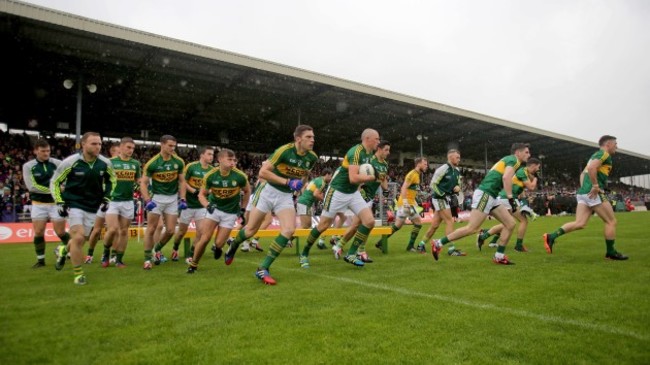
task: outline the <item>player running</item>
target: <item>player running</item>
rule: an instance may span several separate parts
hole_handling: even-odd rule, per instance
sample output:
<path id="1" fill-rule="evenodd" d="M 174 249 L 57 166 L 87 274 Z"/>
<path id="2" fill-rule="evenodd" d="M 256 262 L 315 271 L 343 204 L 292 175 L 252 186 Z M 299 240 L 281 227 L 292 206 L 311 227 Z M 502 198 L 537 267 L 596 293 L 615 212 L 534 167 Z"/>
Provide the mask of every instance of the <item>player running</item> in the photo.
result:
<path id="1" fill-rule="evenodd" d="M 377 150 L 369 162 L 373 167 L 379 179 L 366 183 L 361 186 L 361 194 L 368 207 L 372 211 L 374 203 L 374 198 L 380 186 L 383 192 L 384 198 L 388 198 L 388 164 L 387 159 L 390 153 L 390 143 L 383 139 L 377 146 Z M 361 223 L 360 217 L 354 216 L 351 224 L 346 231 L 342 239 L 332 248 L 335 258 L 338 259 L 342 256 L 342 251 L 348 241 L 355 236 Z M 365 263 L 372 263 L 373 261 L 368 255 L 365 249 L 365 243 L 360 245 L 357 254 L 358 258 Z"/>
<path id="2" fill-rule="evenodd" d="M 565 224 L 552 233 L 544 233 L 543 238 L 546 251 L 551 254 L 557 238 L 563 234 L 582 229 L 586 226 L 593 213 L 597 214 L 605 224 L 604 233 L 606 248 L 605 258 L 612 260 L 626 260 L 629 258 L 615 249 L 616 226 L 617 222 L 612 207 L 604 193 L 607 184 L 607 180 L 612 168 L 612 156 L 616 153 L 617 145 L 616 137 L 605 135 L 600 138 L 599 143 L 600 149 L 591 156 L 581 175 L 581 185 L 576 196 L 578 202 L 576 210 L 576 220 Z"/>
<path id="3" fill-rule="evenodd" d="M 200 229 L 200 224 L 206 216 L 206 210 L 199 200 L 200 191 L 203 183 L 203 179 L 208 173 L 214 169 L 212 165 L 214 158 L 214 147 L 205 146 L 201 150 L 199 160 L 185 165 L 184 174 L 186 189 L 187 204 L 188 208 L 181 211 L 178 228 L 174 236 L 173 243 L 173 248 L 171 256 L 172 261 L 179 261 L 179 256 L 178 251 L 180 244 L 188 230 L 189 225 L 193 220 L 195 223 L 195 237 L 192 243 L 193 248 L 199 240 L 203 230 Z"/>
<path id="4" fill-rule="evenodd" d="M 119 149 L 119 155 L 110 160 L 113 165 L 117 180 L 115 187 L 111 196 L 111 201 L 105 215 L 107 230 L 104 239 L 104 248 L 101 260 L 102 267 L 108 267 L 110 263 L 110 252 L 112 247 L 115 253 L 115 267 L 125 267 L 123 260 L 128 240 L 128 233 L 130 224 L 134 217 L 135 209 L 133 198 L 134 191 L 141 177 L 142 172 L 140 162 L 132 157 L 135 149 L 135 141 L 130 137 L 125 137 L 121 139 Z"/>
<path id="5" fill-rule="evenodd" d="M 518 200 L 525 190 L 534 191 L 537 186 L 537 178 L 535 174 L 538 172 L 541 166 L 541 161 L 535 158 L 529 158 L 525 167 L 520 167 L 512 178 L 513 183 L 512 188 L 513 195 Z M 528 216 L 535 216 L 531 208 L 522 204 L 518 204 L 518 209 L 512 214 L 519 222 L 516 244 L 514 250 L 520 252 L 529 252 L 523 243 L 528 224 Z M 482 246 L 485 240 L 493 235 L 499 236 L 504 226 L 500 224 L 492 227 L 488 230 L 482 229 L 479 233 L 477 239 L 478 245 Z M 508 202 L 505 190 L 501 190 L 497 203 L 504 206 L 510 211 L 512 210 Z"/>
<path id="6" fill-rule="evenodd" d="M 52 223 L 55 233 L 66 246 L 70 237 L 65 228 L 65 219 L 59 215 L 50 190 L 50 181 L 61 161 L 50 157 L 51 151 L 49 143 L 44 139 L 39 139 L 34 144 L 34 152 L 35 158 L 25 163 L 22 168 L 24 181 L 32 201 L 31 218 L 34 231 L 34 245 L 37 258 L 37 262 L 31 267 L 38 268 L 45 266 L 45 253 L 46 247 L 45 234 L 46 224 L 49 219 Z"/>
<path id="7" fill-rule="evenodd" d="M 200 226 L 201 233 L 197 241 L 192 260 L 187 270 L 187 274 L 192 274 L 198 270 L 198 264 L 213 233 L 217 229 L 215 245 L 215 258 L 219 258 L 222 252 L 222 248 L 228 238 L 242 208 L 242 205 L 246 206 L 250 197 L 251 191 L 246 174 L 235 167 L 236 163 L 235 153 L 228 149 L 223 149 L 217 153 L 219 167 L 208 173 L 203 180 L 198 199 L 208 213 Z"/>
<path id="8" fill-rule="evenodd" d="M 364 262 L 357 256 L 358 249 L 366 242 L 369 234 L 374 227 L 375 221 L 371 210 L 359 191 L 359 185 L 366 183 L 370 183 L 378 180 L 378 170 L 371 176 L 359 174 L 359 166 L 370 162 L 380 141 L 378 132 L 373 129 L 367 129 L 362 132 L 361 143 L 354 146 L 348 150 L 341 165 L 336 171 L 325 196 L 323 208 L 319 224 L 311 230 L 300 258 L 299 262 L 302 268 L 309 268 L 310 264 L 308 256 L 311 248 L 323 232 L 331 226 L 336 215 L 350 209 L 361 221 L 344 261 L 356 266 L 364 266 Z"/>
<path id="9" fill-rule="evenodd" d="M 413 223 L 413 227 L 409 241 L 405 250 L 414 252 L 418 251 L 424 254 L 425 250 L 425 245 L 419 246 L 417 250 L 413 248 L 422 225 L 422 221 L 418 211 L 418 205 L 416 199 L 417 194 L 420 188 L 421 176 L 428 168 L 428 161 L 422 157 L 415 158 L 415 167 L 407 174 L 401 187 L 400 194 L 397 204 L 397 209 L 396 220 L 391 226 L 392 232 L 387 236 L 390 237 L 402 227 L 407 218 Z M 381 244 L 380 240 L 374 245 L 379 248 Z"/>
<path id="10" fill-rule="evenodd" d="M 186 191 L 185 179 L 183 173 L 184 161 L 174 153 L 177 142 L 172 135 L 162 135 L 160 142 L 160 153 L 151 158 L 145 165 L 143 177 L 140 182 L 142 196 L 145 202 L 145 208 L 148 212 L 147 221 L 147 228 L 144 241 L 144 262 L 143 269 L 148 270 L 152 269 L 152 263 L 159 264 L 163 261 L 162 248 L 172 236 L 175 230 L 179 211 L 187 208 L 187 203 L 185 199 Z M 164 220 L 165 230 L 155 248 L 155 254 L 151 252 L 154 247 L 154 231 L 162 215 Z M 151 195 L 149 191 L 149 183 L 151 179 Z M 177 199 L 180 194 L 180 201 Z"/>
<path id="11" fill-rule="evenodd" d="M 514 213 L 518 209 L 512 190 L 512 179 L 517 169 L 530 158 L 529 144 L 523 143 L 514 143 L 511 148 L 511 155 L 505 156 L 492 167 L 473 194 L 472 205 L 469 221 L 467 226 L 457 229 L 448 235 L 438 240 L 432 240 L 431 246 L 434 259 L 438 260 L 440 251 L 444 245 L 467 236 L 478 232 L 482 223 L 491 215 L 503 224 L 498 248 L 493 260 L 497 264 L 509 265 L 513 264 L 505 254 L 505 249 L 516 222 L 504 205 L 497 205 L 497 196 L 502 189 L 506 191 L 506 197 Z M 477 241 L 477 247 L 481 250 L 482 244 Z"/>
<path id="12" fill-rule="evenodd" d="M 432 238 L 443 220 L 445 224 L 445 234 L 448 235 L 454 230 L 454 217 L 457 217 L 458 201 L 457 195 L 460 191 L 460 172 L 458 168 L 461 158 L 460 152 L 455 149 L 450 149 L 447 153 L 448 162 L 436 169 L 431 180 L 430 185 L 432 192 L 432 204 L 434 211 L 430 227 L 425 234 L 425 236 L 418 246 L 419 251 L 424 251 L 425 243 Z M 448 255 L 453 256 L 465 256 L 467 253 L 455 248 L 453 242 L 448 248 Z"/>
<path id="13" fill-rule="evenodd" d="M 293 235 L 295 230 L 295 217 L 296 213 L 293 201 L 293 192 L 300 191 L 311 170 L 318 161 L 318 156 L 312 151 L 314 143 L 314 133 L 312 127 L 305 125 L 298 125 L 294 132 L 294 142 L 286 144 L 278 148 L 263 164 L 259 173 L 259 177 L 267 181 L 258 190 L 253 199 L 253 208 L 246 226 L 241 229 L 224 257 L 226 264 L 231 264 L 238 247 L 242 242 L 255 235 L 267 213 L 274 211 L 280 223 L 280 233 L 270 246 L 266 257 L 256 271 L 255 276 L 264 283 L 268 285 L 275 285 L 276 281 L 269 275 L 269 268 L 277 257 L 286 246 Z"/>
<path id="14" fill-rule="evenodd" d="M 100 155 L 101 145 L 100 133 L 88 132 L 81 137 L 81 151 L 70 156 L 62 161 L 51 180 L 50 188 L 54 199 L 58 206 L 58 212 L 61 217 L 69 216 L 70 238 L 68 245 L 62 244 L 58 247 L 58 258 L 55 268 L 61 270 L 65 262 L 67 253 L 70 252 L 74 275 L 74 283 L 78 285 L 85 285 L 87 281 L 82 268 L 83 261 L 83 245 L 94 224 L 96 211 L 99 209 L 107 211 L 113 188 L 116 183 L 116 177 L 110 160 Z M 62 191 L 61 187 L 65 182 L 65 190 Z"/>

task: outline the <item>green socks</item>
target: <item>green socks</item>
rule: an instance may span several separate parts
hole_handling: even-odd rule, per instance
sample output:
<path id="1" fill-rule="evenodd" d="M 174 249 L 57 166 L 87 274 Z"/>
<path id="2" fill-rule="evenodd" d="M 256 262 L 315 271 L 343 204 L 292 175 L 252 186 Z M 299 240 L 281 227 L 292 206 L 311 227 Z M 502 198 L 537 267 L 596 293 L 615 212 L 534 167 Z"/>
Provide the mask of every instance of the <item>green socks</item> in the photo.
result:
<path id="1" fill-rule="evenodd" d="M 279 255 L 286 246 L 289 241 L 289 239 L 281 235 L 278 235 L 269 247 L 268 254 L 260 265 L 260 267 L 268 270 L 274 261 Z"/>
<path id="2" fill-rule="evenodd" d="M 315 243 L 317 241 L 321 234 L 315 226 L 310 232 L 308 237 L 306 241 L 306 244 L 303 250 L 302 255 L 303 256 L 308 256 L 311 248 Z"/>
<path id="3" fill-rule="evenodd" d="M 354 255 L 357 253 L 359 246 L 363 245 L 366 241 L 371 230 L 371 228 L 364 225 L 360 225 L 355 235 L 352 243 L 348 251 L 348 255 Z"/>
<path id="4" fill-rule="evenodd" d="M 560 227 L 554 232 L 550 234 L 549 233 L 549 238 L 552 242 L 554 240 L 565 233 L 565 231 Z"/>
<path id="5" fill-rule="evenodd" d="M 607 254 L 614 254 L 617 252 L 614 247 L 615 241 L 616 240 L 609 240 L 607 239 L 605 240 L 607 249 Z"/>

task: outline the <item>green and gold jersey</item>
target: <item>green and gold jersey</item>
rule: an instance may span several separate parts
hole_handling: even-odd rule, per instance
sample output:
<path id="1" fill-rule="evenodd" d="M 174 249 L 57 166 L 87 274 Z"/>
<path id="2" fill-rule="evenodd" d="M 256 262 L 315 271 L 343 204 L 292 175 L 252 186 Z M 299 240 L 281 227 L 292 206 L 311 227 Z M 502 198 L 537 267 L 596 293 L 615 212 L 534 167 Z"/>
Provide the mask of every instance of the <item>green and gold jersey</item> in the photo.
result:
<path id="1" fill-rule="evenodd" d="M 610 175 L 612 168 L 612 159 L 610 155 L 605 151 L 599 150 L 592 155 L 589 160 L 588 163 L 592 160 L 601 160 L 601 165 L 597 171 L 597 182 L 599 187 L 603 190 L 606 188 L 608 176 Z M 588 175 L 587 167 L 586 166 L 581 175 L 581 186 L 576 194 L 588 194 L 592 187 L 592 183 Z"/>
<path id="2" fill-rule="evenodd" d="M 532 180 L 530 175 L 528 172 L 527 167 L 520 167 L 516 172 L 512 179 L 512 193 L 514 198 L 517 198 L 524 191 L 525 187 L 524 182 L 527 181 Z M 507 195 L 503 188 L 499 194 L 499 197 L 503 199 L 507 199 Z"/>
<path id="3" fill-rule="evenodd" d="M 206 174 L 203 180 L 202 187 L 206 190 L 210 192 L 208 199 L 210 203 L 215 203 L 218 209 L 226 213 L 237 214 L 241 208 L 241 190 L 248 185 L 248 179 L 245 173 L 235 168 L 233 168 L 227 175 L 222 175 L 221 171 L 218 167 Z"/>
<path id="4" fill-rule="evenodd" d="M 183 173 L 187 184 L 198 191 L 200 191 L 205 175 L 211 171 L 214 168 L 208 164 L 208 168 L 203 168 L 199 160 L 186 165 Z M 189 209 L 198 209 L 203 208 L 198 199 L 198 194 L 192 194 L 188 193 L 186 199 Z"/>
<path id="5" fill-rule="evenodd" d="M 453 167 L 449 162 L 436 169 L 431 180 L 430 186 L 432 190 L 433 196 L 436 199 L 441 199 L 445 197 L 454 194 L 453 190 L 456 186 L 460 186 L 460 173 L 457 167 Z"/>
<path id="6" fill-rule="evenodd" d="M 323 192 L 327 186 L 322 176 L 316 178 L 309 182 L 304 190 L 298 199 L 297 202 L 311 208 L 315 201 L 314 192 L 318 190 L 319 191 Z"/>
<path id="7" fill-rule="evenodd" d="M 183 160 L 176 155 L 173 155 L 166 161 L 160 153 L 153 157 L 145 164 L 144 171 L 145 175 L 151 178 L 151 191 L 153 195 L 157 194 L 166 195 L 176 195 L 178 192 L 178 178 L 181 173 L 182 175 L 185 164 Z"/>
<path id="8" fill-rule="evenodd" d="M 116 157 L 111 159 L 116 176 L 117 182 L 112 194 L 112 201 L 132 201 L 135 185 L 141 176 L 141 166 L 140 162 L 132 158 L 124 161 L 121 157 Z"/>
<path id="9" fill-rule="evenodd" d="M 289 179 L 302 179 L 308 177 L 310 172 L 318 160 L 318 156 L 313 151 L 309 151 L 302 155 L 298 153 L 295 143 L 289 143 L 278 148 L 267 160 L 273 165 L 273 172 L 278 176 Z M 270 185 L 283 192 L 291 193 L 291 191 L 288 186 L 269 182 Z"/>
<path id="10" fill-rule="evenodd" d="M 378 174 L 379 180 L 363 184 L 361 191 L 362 197 L 367 201 L 372 200 L 376 194 L 380 186 L 382 181 L 386 180 L 388 173 L 388 165 L 387 161 L 380 161 L 375 154 L 370 161 L 370 162 L 373 167 Z"/>
<path id="11" fill-rule="evenodd" d="M 513 167 L 515 171 L 519 169 L 521 162 L 513 155 L 509 155 L 504 157 L 495 164 L 486 175 L 479 186 L 479 189 L 486 193 L 494 198 L 498 196 L 499 192 L 503 189 L 503 176 L 507 166 Z"/>
<path id="12" fill-rule="evenodd" d="M 330 185 L 335 190 L 347 194 L 354 193 L 358 188 L 359 184 L 352 184 L 349 179 L 349 166 L 355 165 L 359 166 L 366 163 L 370 163 L 371 158 L 374 156 L 374 151 L 367 152 L 362 144 L 358 144 L 348 150 L 339 168 L 335 172 Z"/>

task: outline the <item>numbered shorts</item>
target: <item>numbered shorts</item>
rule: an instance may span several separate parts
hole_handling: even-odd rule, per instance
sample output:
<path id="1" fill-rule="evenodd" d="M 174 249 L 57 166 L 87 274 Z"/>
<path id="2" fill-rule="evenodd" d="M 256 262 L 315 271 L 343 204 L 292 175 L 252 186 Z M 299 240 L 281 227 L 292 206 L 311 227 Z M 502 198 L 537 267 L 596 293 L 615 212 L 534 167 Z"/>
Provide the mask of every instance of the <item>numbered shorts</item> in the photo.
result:
<path id="1" fill-rule="evenodd" d="M 334 189 L 328 188 L 327 193 L 326 191 L 323 207 L 322 216 L 330 218 L 334 217 L 339 213 L 344 213 L 349 208 L 357 217 L 361 211 L 368 208 L 367 202 L 363 198 L 360 192 L 358 191 L 348 194 L 343 193 Z"/>
<path id="2" fill-rule="evenodd" d="M 71 228 L 78 225 L 82 225 L 84 230 L 84 236 L 88 237 L 90 234 L 95 223 L 96 217 L 96 213 L 92 213 L 76 208 L 70 208 L 68 214 L 68 221 Z"/>
<path id="3" fill-rule="evenodd" d="M 417 218 L 421 218 L 417 212 L 417 205 L 413 206 L 414 205 L 410 205 L 406 211 L 405 210 L 402 206 L 398 206 L 398 208 L 396 214 L 397 218 L 403 220 L 407 218 L 412 221 Z"/>
<path id="4" fill-rule="evenodd" d="M 489 215 L 491 211 L 498 206 L 497 203 L 497 199 L 493 197 L 481 190 L 476 189 L 473 195 L 472 199 L 472 203 L 471 207 L 482 212 Z"/>
<path id="5" fill-rule="evenodd" d="M 219 227 L 231 229 L 235 226 L 235 223 L 237 219 L 237 214 L 227 213 L 222 211 L 218 209 L 216 209 L 211 213 L 206 212 L 205 218 L 217 222 Z"/>
<path id="6" fill-rule="evenodd" d="M 189 225 L 191 221 L 197 222 L 205 218 L 207 212 L 206 208 L 187 208 L 189 209 L 182 210 L 180 216 L 179 222 L 182 224 Z"/>
<path id="7" fill-rule="evenodd" d="M 104 214 L 102 211 L 102 217 L 105 213 L 105 215 L 116 215 L 132 220 L 134 217 L 134 213 L 135 209 L 133 201 L 110 201 L 108 209 Z M 96 214 L 99 218 L 101 210 Z"/>
<path id="8" fill-rule="evenodd" d="M 173 215 L 178 215 L 178 199 L 177 195 L 154 195 L 152 200 L 158 205 L 154 209 L 149 212 L 151 213 L 160 215 L 164 214 Z"/>
<path id="9" fill-rule="evenodd" d="M 34 221 L 42 220 L 61 221 L 66 218 L 61 217 L 58 212 L 58 206 L 55 204 L 33 204 L 30 215 L 33 222 Z"/>
<path id="10" fill-rule="evenodd" d="M 449 197 L 444 197 L 442 198 L 432 198 L 431 201 L 435 211 L 440 211 L 448 209 L 450 209 L 450 204 Z"/>
<path id="11" fill-rule="evenodd" d="M 577 204 L 584 204 L 591 208 L 598 205 L 608 201 L 605 195 L 601 193 L 599 193 L 596 198 L 593 199 L 588 196 L 588 194 L 576 194 Z"/>
<path id="12" fill-rule="evenodd" d="M 253 204 L 256 208 L 265 213 L 271 212 L 279 212 L 286 209 L 295 210 L 293 199 L 293 194 L 291 193 L 282 192 L 269 184 L 265 184 L 261 189 L 259 195 L 254 198 Z"/>
<path id="13" fill-rule="evenodd" d="M 313 204 L 312 206 L 308 206 L 301 203 L 297 203 L 296 205 L 296 209 L 297 215 L 302 216 L 312 216 L 313 214 L 312 210 Z"/>

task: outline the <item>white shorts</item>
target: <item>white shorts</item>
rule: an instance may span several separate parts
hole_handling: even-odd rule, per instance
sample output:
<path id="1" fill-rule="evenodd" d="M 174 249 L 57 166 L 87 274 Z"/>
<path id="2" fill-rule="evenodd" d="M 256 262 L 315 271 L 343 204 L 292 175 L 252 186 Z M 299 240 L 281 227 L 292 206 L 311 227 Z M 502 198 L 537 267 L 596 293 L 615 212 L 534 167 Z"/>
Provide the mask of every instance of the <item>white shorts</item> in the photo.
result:
<path id="1" fill-rule="evenodd" d="M 361 211 L 368 208 L 367 202 L 363 198 L 359 190 L 350 194 L 346 194 L 331 188 L 328 188 L 325 197 L 325 202 L 323 207 L 322 216 L 330 218 L 334 217 L 339 213 L 345 213 L 347 209 L 350 209 L 357 217 Z"/>
<path id="2" fill-rule="evenodd" d="M 607 201 L 607 199 L 604 195 L 604 194 L 599 193 L 595 199 L 591 199 L 588 195 L 589 194 L 576 194 L 577 204 L 584 204 L 591 208 L 600 204 Z"/>
<path id="3" fill-rule="evenodd" d="M 523 214 L 525 213 L 531 216 L 532 216 L 535 214 L 531 207 L 526 205 L 522 205 L 520 206 L 519 207 L 519 211 Z"/>
<path id="4" fill-rule="evenodd" d="M 271 212 L 279 212 L 286 209 L 295 209 L 293 201 L 293 194 L 280 191 L 269 184 L 265 184 L 261 189 L 259 196 L 253 204 L 256 208 L 265 213 Z"/>
<path id="5" fill-rule="evenodd" d="M 102 208 L 99 208 L 96 213 L 95 212 L 97 218 L 105 219 L 105 216 L 106 212 L 102 212 L 101 209 Z"/>
<path id="6" fill-rule="evenodd" d="M 133 201 L 110 201 L 108 210 L 105 213 L 105 215 L 116 215 L 132 220 L 134 217 L 134 212 L 135 210 Z M 99 218 L 99 211 L 97 215 Z"/>
<path id="7" fill-rule="evenodd" d="M 432 198 L 431 200 L 435 211 L 440 211 L 448 209 L 450 209 L 450 204 L 449 199 L 448 197 L 445 197 L 441 198 Z"/>
<path id="8" fill-rule="evenodd" d="M 213 213 L 206 213 L 205 218 L 212 220 L 218 223 L 219 227 L 227 228 L 232 229 L 234 226 L 237 219 L 237 214 L 226 213 L 218 209 L 214 209 Z"/>
<path id="9" fill-rule="evenodd" d="M 193 219 L 193 221 L 198 222 L 206 217 L 206 212 L 207 212 L 206 208 L 189 208 L 181 211 L 179 222 L 182 224 L 189 225 Z"/>
<path id="10" fill-rule="evenodd" d="M 296 204 L 296 209 L 297 215 L 302 216 L 311 216 L 313 215 L 312 210 L 312 206 L 307 206 L 303 204 L 299 203 Z"/>
<path id="11" fill-rule="evenodd" d="M 71 228 L 78 225 L 82 225 L 84 229 L 84 236 L 88 237 L 92 230 L 95 223 L 96 217 L 96 213 L 90 213 L 80 209 L 76 208 L 70 208 L 68 212 L 69 226 Z"/>
<path id="12" fill-rule="evenodd" d="M 366 204 L 367 207 L 372 210 L 374 206 L 374 198 L 373 200 L 367 201 Z"/>
<path id="13" fill-rule="evenodd" d="M 398 219 L 403 219 L 401 220 L 408 218 L 412 221 L 417 218 L 421 218 L 417 212 L 417 205 L 413 206 L 414 205 L 409 205 L 409 209 L 406 212 L 402 206 L 398 206 L 397 208 L 396 215 Z"/>
<path id="14" fill-rule="evenodd" d="M 154 195 L 153 200 L 157 205 L 150 213 L 161 215 L 163 214 L 174 215 L 178 215 L 178 199 L 177 195 Z"/>
<path id="15" fill-rule="evenodd" d="M 248 212 L 252 211 L 253 207 L 253 196 L 251 196 L 248 202 L 245 210 Z"/>
<path id="16" fill-rule="evenodd" d="M 60 221 L 65 219 L 58 214 L 58 206 L 55 204 L 33 204 L 32 207 L 31 213 L 30 213 L 32 221 L 43 220 Z"/>
<path id="17" fill-rule="evenodd" d="M 498 206 L 497 204 L 497 200 L 488 194 L 481 190 L 477 189 L 474 192 L 472 199 L 472 203 L 471 208 L 478 210 L 486 214 L 490 214 L 493 209 Z"/>

